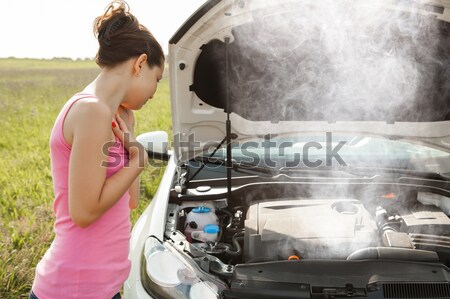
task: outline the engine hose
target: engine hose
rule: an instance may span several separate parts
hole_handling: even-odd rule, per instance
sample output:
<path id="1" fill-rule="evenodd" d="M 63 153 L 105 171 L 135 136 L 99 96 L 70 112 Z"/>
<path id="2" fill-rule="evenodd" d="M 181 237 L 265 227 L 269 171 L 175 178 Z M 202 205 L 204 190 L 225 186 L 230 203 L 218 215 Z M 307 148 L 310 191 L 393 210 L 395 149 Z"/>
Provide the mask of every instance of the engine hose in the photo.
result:
<path id="1" fill-rule="evenodd" d="M 244 240 L 244 233 L 236 233 L 232 238 L 232 242 L 235 249 L 234 251 L 230 249 L 227 248 L 225 251 L 226 253 L 227 254 L 231 256 L 239 256 L 242 254 L 242 250 L 240 245 L 239 242 Z"/>
<path id="2" fill-rule="evenodd" d="M 244 232 L 241 232 L 234 234 L 232 238 L 233 243 L 235 240 L 236 239 L 240 237 L 244 237 L 245 232 L 244 234 Z"/>
<path id="3" fill-rule="evenodd" d="M 235 248 L 235 251 L 230 250 L 226 250 L 226 254 L 230 255 L 231 256 L 240 256 L 242 253 L 241 247 L 239 243 L 239 241 L 245 240 L 244 239 L 244 237 L 240 237 L 233 240 L 233 244 Z"/>

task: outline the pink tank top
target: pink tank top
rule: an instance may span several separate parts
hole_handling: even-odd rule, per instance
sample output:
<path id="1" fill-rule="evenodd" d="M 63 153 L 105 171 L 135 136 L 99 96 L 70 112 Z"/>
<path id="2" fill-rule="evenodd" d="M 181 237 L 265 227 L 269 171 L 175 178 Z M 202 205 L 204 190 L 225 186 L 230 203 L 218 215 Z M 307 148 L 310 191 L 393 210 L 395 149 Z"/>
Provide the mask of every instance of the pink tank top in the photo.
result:
<path id="1" fill-rule="evenodd" d="M 68 172 L 71 147 L 66 141 L 63 135 L 63 122 L 68 111 L 77 100 L 84 98 L 95 98 L 95 96 L 86 94 L 77 94 L 65 104 L 57 118 L 52 131 L 50 141 L 51 168 L 55 196 L 53 207 L 56 218 L 54 225 L 55 238 L 42 259 L 37 265 L 32 289 L 39 299 L 81 298 L 86 299 L 109 299 L 119 292 L 129 273 L 131 264 L 128 258 L 131 227 L 128 190 L 118 202 L 88 227 L 82 228 L 74 224 L 69 214 L 68 207 Z M 107 177 L 112 175 L 123 167 L 128 160 L 128 154 L 116 136 L 116 143 L 109 148 L 109 164 L 107 170 Z"/>

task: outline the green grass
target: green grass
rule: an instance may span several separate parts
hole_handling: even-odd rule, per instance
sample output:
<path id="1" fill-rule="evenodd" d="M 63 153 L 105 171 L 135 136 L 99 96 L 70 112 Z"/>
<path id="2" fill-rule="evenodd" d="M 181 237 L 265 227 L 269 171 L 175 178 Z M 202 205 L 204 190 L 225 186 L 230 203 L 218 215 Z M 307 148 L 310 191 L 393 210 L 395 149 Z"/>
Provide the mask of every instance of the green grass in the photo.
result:
<path id="1" fill-rule="evenodd" d="M 52 203 L 53 193 L 48 142 L 54 121 L 62 106 L 73 94 L 82 90 L 100 71 L 93 61 L 13 59 L 0 59 L 0 216 L 0 299 L 26 298 L 33 282 L 35 268 L 54 238 L 53 227 L 54 220 Z M 157 130 L 171 131 L 169 88 L 168 80 L 163 79 L 154 98 L 141 110 L 136 112 L 136 134 Z M 138 209 L 132 212 L 133 225 L 138 217 L 149 203 L 157 188 L 164 169 L 149 166 L 141 176 L 141 201 Z"/>

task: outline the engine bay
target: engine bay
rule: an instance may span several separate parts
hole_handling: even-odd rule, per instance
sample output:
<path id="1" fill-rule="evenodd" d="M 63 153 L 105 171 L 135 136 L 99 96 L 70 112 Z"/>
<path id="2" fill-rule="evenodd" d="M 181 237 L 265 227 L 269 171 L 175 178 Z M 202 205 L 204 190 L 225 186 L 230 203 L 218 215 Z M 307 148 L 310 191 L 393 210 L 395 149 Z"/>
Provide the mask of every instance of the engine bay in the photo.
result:
<path id="1" fill-rule="evenodd" d="M 450 267 L 450 198 L 436 193 L 418 190 L 412 187 L 390 186 L 343 186 L 307 185 L 295 186 L 288 184 L 266 185 L 249 185 L 240 192 L 234 192 L 235 198 L 231 201 L 225 199 L 205 200 L 194 200 L 169 203 L 166 225 L 166 236 L 178 241 L 185 239 L 187 244 L 185 251 L 193 257 L 207 257 L 216 264 L 216 274 L 226 275 L 235 265 L 274 261 L 299 260 L 327 260 L 380 259 L 392 256 L 396 258 L 417 261 L 435 260 Z M 186 191 L 193 198 L 200 193 L 213 194 L 219 192 L 208 186 L 194 186 Z"/>

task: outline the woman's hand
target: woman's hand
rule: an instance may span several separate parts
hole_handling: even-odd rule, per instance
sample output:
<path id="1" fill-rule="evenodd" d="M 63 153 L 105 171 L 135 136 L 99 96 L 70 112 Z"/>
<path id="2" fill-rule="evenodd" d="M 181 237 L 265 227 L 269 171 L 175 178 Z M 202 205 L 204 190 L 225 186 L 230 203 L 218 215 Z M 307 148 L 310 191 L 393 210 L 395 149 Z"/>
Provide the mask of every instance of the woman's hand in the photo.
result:
<path id="1" fill-rule="evenodd" d="M 134 113 L 133 111 L 124 107 L 120 105 L 116 113 L 117 116 L 118 114 L 120 118 L 126 123 L 127 127 L 132 134 L 134 135 L 135 120 Z"/>
<path id="2" fill-rule="evenodd" d="M 124 146 L 124 148 L 128 151 L 130 159 L 137 158 L 140 160 L 139 166 L 145 167 L 148 163 L 148 155 L 144 147 L 139 143 L 136 140 L 133 132 L 130 132 L 128 125 L 119 115 L 118 112 L 115 117 L 115 121 L 113 120 L 112 124 L 112 128 L 113 132 L 120 140 Z M 132 119 L 134 123 L 134 116 L 131 116 Z"/>

